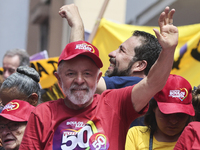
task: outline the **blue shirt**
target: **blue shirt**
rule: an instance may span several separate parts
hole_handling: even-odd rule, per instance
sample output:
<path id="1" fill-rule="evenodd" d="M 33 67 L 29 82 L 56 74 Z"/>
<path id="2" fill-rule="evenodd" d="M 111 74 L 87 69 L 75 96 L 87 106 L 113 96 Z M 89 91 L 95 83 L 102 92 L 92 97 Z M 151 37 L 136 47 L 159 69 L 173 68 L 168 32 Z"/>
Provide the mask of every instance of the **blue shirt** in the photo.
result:
<path id="1" fill-rule="evenodd" d="M 117 89 L 129 86 L 131 86 L 138 83 L 139 82 L 143 79 L 143 78 L 131 76 L 115 76 L 109 77 L 105 76 L 107 77 L 103 77 L 105 81 L 107 89 Z"/>

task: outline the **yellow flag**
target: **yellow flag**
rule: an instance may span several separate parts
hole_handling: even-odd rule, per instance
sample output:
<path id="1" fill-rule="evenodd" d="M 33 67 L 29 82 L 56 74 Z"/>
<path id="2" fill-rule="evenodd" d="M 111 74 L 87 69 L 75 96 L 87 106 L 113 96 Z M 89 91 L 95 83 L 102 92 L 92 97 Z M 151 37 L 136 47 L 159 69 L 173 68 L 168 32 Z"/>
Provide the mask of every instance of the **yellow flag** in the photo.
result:
<path id="1" fill-rule="evenodd" d="M 189 81 L 192 86 L 198 86 L 200 83 L 200 28 L 200 24 L 193 24 L 195 25 L 178 26 L 179 34 L 179 38 L 178 45 L 175 52 L 174 59 L 174 65 L 171 73 L 179 75 L 185 78 Z M 137 26 L 124 24 L 120 24 L 109 21 L 103 18 L 98 29 L 97 33 L 94 38 L 92 44 L 96 46 L 99 50 L 100 56 L 104 66 L 101 70 L 104 74 L 109 66 L 109 59 L 108 54 L 119 47 L 121 43 L 123 43 L 127 39 L 132 36 L 133 30 L 138 30 L 145 31 L 151 34 L 155 35 L 153 29 L 154 28 L 160 29 L 158 27 L 154 26 Z M 39 60 L 31 62 L 31 67 L 35 68 L 39 73 L 41 77 L 40 82 L 42 88 L 48 88 L 54 84 L 57 80 L 53 74 L 57 69 L 58 56 L 52 58 Z M 0 68 L 0 71 L 2 71 L 2 68 Z"/>
<path id="2" fill-rule="evenodd" d="M 57 80 L 55 76 L 54 77 L 54 73 L 57 69 L 58 57 L 51 57 L 53 58 L 44 59 L 33 61 L 31 61 L 31 67 L 35 68 L 38 72 L 40 76 L 40 84 L 42 88 L 48 88 L 54 84 Z"/>

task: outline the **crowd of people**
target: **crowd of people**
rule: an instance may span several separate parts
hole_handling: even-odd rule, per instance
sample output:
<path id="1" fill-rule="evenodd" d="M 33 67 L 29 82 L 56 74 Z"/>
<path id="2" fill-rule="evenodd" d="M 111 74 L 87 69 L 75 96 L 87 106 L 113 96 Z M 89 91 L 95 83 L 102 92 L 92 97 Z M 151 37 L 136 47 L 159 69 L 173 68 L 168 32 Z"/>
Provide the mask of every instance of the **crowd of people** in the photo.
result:
<path id="1" fill-rule="evenodd" d="M 23 50 L 17 49 L 7 52 L 4 57 L 3 64 L 3 72 L 4 80 L 0 88 L 0 97 L 3 107 L 0 116 L 0 134 L 2 149 L 9 150 L 36 150 L 64 149 L 69 150 L 82 149 L 101 150 L 164 149 L 168 150 L 171 149 L 200 149 L 199 139 L 200 135 L 198 127 L 199 122 L 200 85 L 193 90 L 189 82 L 181 76 L 170 74 L 174 59 L 174 55 L 175 49 L 178 43 L 178 31 L 177 27 L 173 25 L 173 16 L 176 10 L 166 7 L 159 17 L 158 22 L 161 31 L 154 29 L 156 37 L 144 31 L 134 31 L 131 37 L 121 44 L 117 50 L 113 51 L 109 54 L 110 60 L 110 65 L 103 78 L 101 70 L 103 63 L 99 56 L 99 52 L 98 48 L 84 40 L 84 25 L 76 5 L 72 4 L 61 7 L 59 13 L 61 17 L 66 18 L 71 29 L 71 34 L 70 41 L 66 46 L 59 57 L 57 72 L 54 73 L 66 98 L 62 98 L 52 101 L 42 102 L 41 97 L 41 90 L 39 85 L 40 77 L 37 71 L 29 66 L 28 54 Z M 137 119 L 143 117 L 140 124 Z"/>

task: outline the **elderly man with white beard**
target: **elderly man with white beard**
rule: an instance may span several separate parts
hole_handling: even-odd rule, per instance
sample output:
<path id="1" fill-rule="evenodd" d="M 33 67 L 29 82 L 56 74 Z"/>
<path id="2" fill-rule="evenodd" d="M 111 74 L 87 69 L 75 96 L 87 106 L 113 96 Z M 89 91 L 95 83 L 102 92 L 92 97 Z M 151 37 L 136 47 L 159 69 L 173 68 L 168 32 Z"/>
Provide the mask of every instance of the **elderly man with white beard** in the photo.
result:
<path id="1" fill-rule="evenodd" d="M 172 67 L 175 49 L 178 42 L 178 28 L 172 25 L 172 18 L 175 11 L 173 8 L 171 11 L 165 11 L 161 13 L 159 20 L 160 32 L 154 28 L 154 31 L 163 49 L 160 54 L 158 59 L 150 70 L 149 74 L 136 85 L 118 89 L 106 90 L 100 95 L 95 93 L 96 87 L 102 74 L 100 69 L 103 65 L 99 57 L 99 52 L 97 48 L 91 44 L 85 41 L 77 41 L 68 44 L 62 52 L 59 58 L 58 65 L 58 69 L 55 75 L 66 97 L 55 101 L 51 101 L 40 104 L 32 113 L 29 120 L 20 148 L 22 150 L 26 149 L 33 150 L 49 150 L 53 149 L 72 150 L 107 150 L 124 150 L 126 135 L 130 125 L 133 120 L 143 114 L 148 107 L 148 103 L 151 98 L 164 87 L 170 73 Z"/>

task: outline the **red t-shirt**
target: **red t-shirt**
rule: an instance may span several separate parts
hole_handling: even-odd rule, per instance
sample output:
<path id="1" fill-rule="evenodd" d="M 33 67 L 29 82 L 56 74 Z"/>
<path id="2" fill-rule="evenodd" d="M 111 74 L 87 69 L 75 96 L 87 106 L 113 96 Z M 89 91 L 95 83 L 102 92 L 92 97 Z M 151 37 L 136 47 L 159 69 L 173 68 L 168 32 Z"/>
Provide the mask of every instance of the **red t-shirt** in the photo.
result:
<path id="1" fill-rule="evenodd" d="M 99 95 L 94 95 L 92 104 L 85 108 L 80 110 L 74 110 L 69 108 L 64 104 L 64 100 L 60 99 L 55 101 L 50 101 L 39 105 L 32 113 L 28 122 L 24 136 L 21 144 L 20 149 L 27 150 L 37 149 L 44 150 L 58 149 L 75 150 L 105 150 L 109 148 L 111 150 L 123 150 L 125 146 L 125 141 L 127 132 L 132 121 L 136 118 L 143 114 L 147 111 L 147 106 L 139 113 L 135 112 L 131 100 L 131 95 L 132 87 L 127 87 L 122 89 L 107 90 L 103 94 Z"/>
<path id="2" fill-rule="evenodd" d="M 200 122 L 192 122 L 187 125 L 189 126 L 186 126 L 178 140 L 174 148 L 174 150 L 200 150 Z"/>

